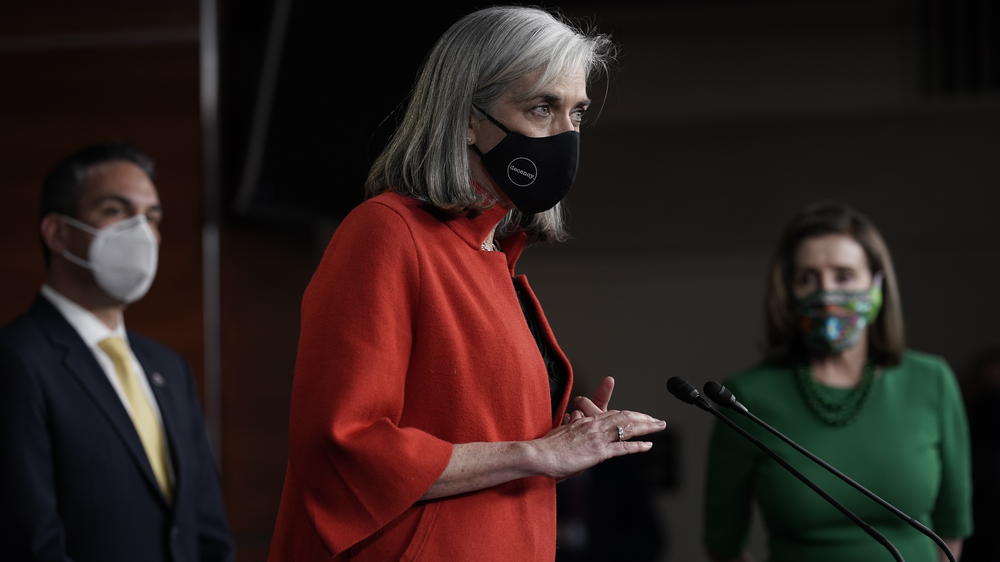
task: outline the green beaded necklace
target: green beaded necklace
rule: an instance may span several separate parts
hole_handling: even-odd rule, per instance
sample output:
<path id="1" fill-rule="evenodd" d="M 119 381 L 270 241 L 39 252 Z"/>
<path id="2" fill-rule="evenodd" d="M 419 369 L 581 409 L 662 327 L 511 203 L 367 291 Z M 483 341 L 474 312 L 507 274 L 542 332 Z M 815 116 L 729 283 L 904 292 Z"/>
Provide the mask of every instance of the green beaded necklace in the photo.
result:
<path id="1" fill-rule="evenodd" d="M 824 392 L 829 390 L 813 380 L 811 370 L 808 365 L 801 365 L 796 368 L 795 373 L 799 388 L 808 406 L 821 421 L 831 426 L 838 427 L 846 426 L 856 418 L 873 385 L 876 369 L 874 364 L 868 363 L 864 366 L 862 378 L 859 384 L 845 393 L 842 391 Z"/>

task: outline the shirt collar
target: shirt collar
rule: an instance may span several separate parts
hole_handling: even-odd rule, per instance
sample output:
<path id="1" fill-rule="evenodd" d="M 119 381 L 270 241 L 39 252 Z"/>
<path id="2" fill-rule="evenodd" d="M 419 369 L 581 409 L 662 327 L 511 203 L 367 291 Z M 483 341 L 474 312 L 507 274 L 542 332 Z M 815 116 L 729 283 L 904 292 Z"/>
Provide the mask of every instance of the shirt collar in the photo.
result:
<path id="1" fill-rule="evenodd" d="M 41 287 L 40 292 L 63 316 L 89 347 L 96 347 L 98 342 L 112 336 L 121 337 L 127 341 L 123 317 L 119 316 L 119 320 L 116 330 L 111 330 L 92 313 L 46 284 Z"/>

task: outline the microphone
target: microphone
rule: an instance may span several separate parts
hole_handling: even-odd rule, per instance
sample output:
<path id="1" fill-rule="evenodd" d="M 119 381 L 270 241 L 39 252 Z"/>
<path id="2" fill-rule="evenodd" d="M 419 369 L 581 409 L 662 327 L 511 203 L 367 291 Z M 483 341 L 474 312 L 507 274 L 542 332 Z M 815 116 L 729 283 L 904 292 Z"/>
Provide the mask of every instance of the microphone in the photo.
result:
<path id="1" fill-rule="evenodd" d="M 677 398 L 686 403 L 695 405 L 704 410 L 715 413 L 715 410 L 709 402 L 702 397 L 697 389 L 682 378 L 674 376 L 668 379 L 666 386 L 669 392 Z"/>
<path id="2" fill-rule="evenodd" d="M 713 401 L 722 406 L 734 409 L 750 419 L 826 470 L 854 488 L 873 501 L 907 523 L 912 527 L 932 540 L 948 558 L 950 562 L 956 562 L 951 551 L 940 537 L 924 525 L 868 489 L 822 459 L 818 457 L 752 413 L 746 406 L 739 402 L 731 391 L 724 386 L 714 381 L 710 381 L 704 384 L 704 393 Z"/>
<path id="3" fill-rule="evenodd" d="M 711 413 L 751 442 L 834 507 L 878 542 L 885 547 L 897 562 L 906 562 L 892 543 L 870 525 L 840 503 L 800 472 L 774 451 L 719 411 L 693 386 L 679 377 L 674 376 L 667 381 L 667 388 L 670 393 L 681 401 L 694 405 Z"/>

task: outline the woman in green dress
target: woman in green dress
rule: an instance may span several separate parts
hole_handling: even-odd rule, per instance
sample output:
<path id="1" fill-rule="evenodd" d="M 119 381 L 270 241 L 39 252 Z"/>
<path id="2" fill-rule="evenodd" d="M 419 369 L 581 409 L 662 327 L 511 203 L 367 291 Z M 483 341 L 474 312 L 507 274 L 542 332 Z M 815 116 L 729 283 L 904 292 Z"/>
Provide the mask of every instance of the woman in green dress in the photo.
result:
<path id="1" fill-rule="evenodd" d="M 768 355 L 762 363 L 724 382 L 751 411 L 940 535 L 958 558 L 963 539 L 972 532 L 969 445 L 966 417 L 953 373 L 942 358 L 905 349 L 901 305 L 892 261 L 881 235 L 863 215 L 841 203 L 818 203 L 799 212 L 784 231 L 769 273 L 766 303 Z M 710 444 L 705 503 L 704 542 L 712 561 L 743 562 L 751 560 L 745 550 L 753 501 L 758 504 L 767 529 L 771 562 L 863 562 L 892 559 L 881 545 L 730 428 L 717 423 Z M 886 536 L 908 562 L 947 560 L 932 541 L 743 418 L 735 420 Z"/>

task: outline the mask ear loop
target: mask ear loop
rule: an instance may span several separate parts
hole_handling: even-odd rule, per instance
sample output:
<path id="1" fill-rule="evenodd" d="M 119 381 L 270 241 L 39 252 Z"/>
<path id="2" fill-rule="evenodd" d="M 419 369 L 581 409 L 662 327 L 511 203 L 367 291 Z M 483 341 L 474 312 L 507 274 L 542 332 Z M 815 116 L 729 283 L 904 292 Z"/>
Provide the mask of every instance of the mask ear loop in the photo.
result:
<path id="1" fill-rule="evenodd" d="M 507 134 L 511 134 L 511 131 L 497 120 L 476 104 L 472 104 L 472 107 L 480 112 L 499 128 Z"/>
<path id="2" fill-rule="evenodd" d="M 98 230 L 85 223 L 67 215 L 60 215 L 66 225 L 67 224 L 89 234 L 94 237 L 98 235 Z M 61 255 L 70 262 L 87 269 L 94 270 L 93 266 L 89 261 L 82 258 L 71 253 L 68 248 L 64 248 Z"/>
<path id="3" fill-rule="evenodd" d="M 89 234 L 96 236 L 99 230 L 85 223 L 67 215 L 60 215 L 65 222 L 70 225 Z"/>
<path id="4" fill-rule="evenodd" d="M 500 129 L 507 134 L 510 134 L 510 130 L 490 115 L 476 104 L 472 104 L 472 107 L 481 113 L 488 119 L 496 126 Z M 471 147 L 476 153 L 481 159 L 484 155 L 483 153 L 476 144 L 472 144 Z"/>
<path id="5" fill-rule="evenodd" d="M 873 277 L 872 283 L 870 289 L 871 290 L 881 289 L 883 284 L 884 277 L 883 273 L 879 270 Z"/>

